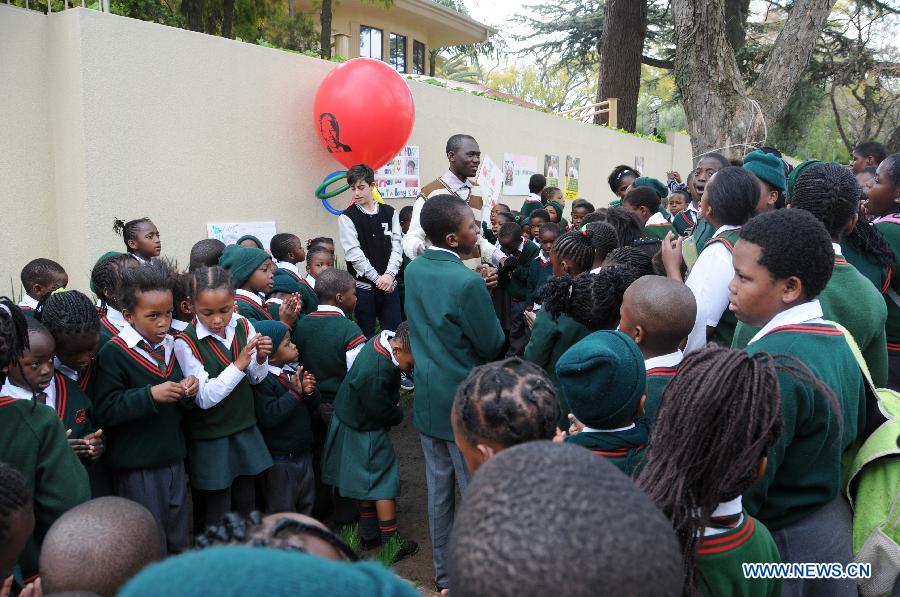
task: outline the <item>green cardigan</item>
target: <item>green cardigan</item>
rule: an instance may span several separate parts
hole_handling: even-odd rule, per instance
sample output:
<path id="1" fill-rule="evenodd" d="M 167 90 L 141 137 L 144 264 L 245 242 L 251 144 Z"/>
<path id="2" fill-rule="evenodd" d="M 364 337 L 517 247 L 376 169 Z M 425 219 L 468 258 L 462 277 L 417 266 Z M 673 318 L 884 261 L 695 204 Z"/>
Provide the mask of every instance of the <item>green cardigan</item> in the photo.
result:
<path id="1" fill-rule="evenodd" d="M 329 403 L 333 402 L 340 386 L 347 373 L 346 353 L 351 350 L 365 343 L 366 339 L 358 325 L 343 315 L 328 311 L 316 311 L 298 320 L 291 337 L 298 348 L 300 364 L 316 377 L 318 389 L 323 400 Z"/>
<path id="2" fill-rule="evenodd" d="M 528 291 L 528 281 L 531 262 L 536 258 L 541 249 L 533 242 L 526 239 L 523 243 L 523 251 L 517 256 L 518 262 L 517 267 L 512 271 L 509 279 L 503 284 L 512 299 L 521 301 L 526 299 Z"/>
<path id="3" fill-rule="evenodd" d="M 739 525 L 720 534 L 704 537 L 697 546 L 696 565 L 698 570 L 697 584 L 703 595 L 711 597 L 727 596 L 738 597 L 781 597 L 783 580 L 779 579 L 744 579 L 741 563 L 780 563 L 781 559 L 776 545 L 768 529 L 761 522 L 744 513 L 744 519 Z"/>
<path id="4" fill-rule="evenodd" d="M 251 299 L 247 297 L 238 294 L 234 297 L 240 315 L 250 320 L 255 321 L 271 320 L 274 319 L 265 305 L 260 306 Z"/>
<path id="5" fill-rule="evenodd" d="M 526 295 L 527 308 L 531 308 L 537 301 L 539 293 L 549 278 L 552 277 L 552 262 L 548 260 L 546 263 L 542 261 L 539 254 L 530 261 L 529 266 Z"/>
<path id="6" fill-rule="evenodd" d="M 645 420 L 641 417 L 630 430 L 612 432 L 587 432 L 583 431 L 566 437 L 565 442 L 584 447 L 590 450 L 593 454 L 604 457 L 627 475 L 631 476 L 642 466 L 644 455 L 644 449 L 648 441 L 649 430 Z"/>
<path id="7" fill-rule="evenodd" d="M 457 387 L 473 368 L 497 357 L 503 348 L 505 338 L 485 283 L 481 276 L 465 266 L 456 254 L 443 250 L 430 249 L 411 262 L 405 273 L 405 311 L 409 324 L 416 379 L 416 398 L 413 407 L 413 423 L 422 434 L 450 441 L 454 440 L 449 418 L 453 399 Z"/>
<path id="8" fill-rule="evenodd" d="M 373 431 L 397 425 L 403 420 L 403 412 L 399 405 L 400 369 L 393 363 L 391 353 L 379 344 L 379 336 L 375 336 L 366 343 L 341 385 L 335 400 L 335 415 L 344 424 L 358 431 Z"/>
<path id="9" fill-rule="evenodd" d="M 33 494 L 35 521 L 34 533 L 19 558 L 18 562 L 26 581 L 30 583 L 38 572 L 39 548 L 49 528 L 58 517 L 71 508 L 90 499 L 91 495 L 87 472 L 67 442 L 65 429 L 53 409 L 31 401 L 0 397 L 0 460 L 18 470 L 24 477 Z"/>
<path id="10" fill-rule="evenodd" d="M 647 420 L 649 425 L 652 429 L 660 407 L 665 389 L 669 383 L 674 377 L 678 367 L 656 367 L 651 369 L 647 370 L 647 386 L 644 416 Z"/>

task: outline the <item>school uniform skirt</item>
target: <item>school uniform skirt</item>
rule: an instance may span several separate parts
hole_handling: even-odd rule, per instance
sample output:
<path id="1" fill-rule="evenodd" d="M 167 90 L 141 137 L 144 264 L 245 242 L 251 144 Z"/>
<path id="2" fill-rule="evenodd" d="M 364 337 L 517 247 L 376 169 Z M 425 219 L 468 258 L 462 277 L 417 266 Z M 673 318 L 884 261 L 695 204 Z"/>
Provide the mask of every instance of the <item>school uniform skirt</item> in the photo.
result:
<path id="1" fill-rule="evenodd" d="M 338 487 L 342 496 L 362 500 L 378 500 L 395 499 L 399 494 L 400 483 L 399 470 L 395 453 L 388 434 L 385 430 L 367 431 L 358 431 L 342 423 L 337 417 L 333 417 L 325 443 L 323 456 L 322 475 L 324 483 Z"/>
<path id="2" fill-rule="evenodd" d="M 271 467 L 273 462 L 263 438 L 256 425 L 246 429 L 226 437 L 213 439 L 195 439 L 190 442 L 189 456 L 191 485 L 195 488 L 207 491 L 229 489 L 237 476 L 254 476 Z"/>

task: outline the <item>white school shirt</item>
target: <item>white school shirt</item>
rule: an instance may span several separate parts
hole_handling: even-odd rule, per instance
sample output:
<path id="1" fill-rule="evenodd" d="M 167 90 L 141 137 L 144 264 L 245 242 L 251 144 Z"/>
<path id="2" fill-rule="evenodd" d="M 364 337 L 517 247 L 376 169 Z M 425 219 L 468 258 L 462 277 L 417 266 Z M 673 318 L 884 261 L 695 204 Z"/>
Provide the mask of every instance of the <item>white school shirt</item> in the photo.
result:
<path id="1" fill-rule="evenodd" d="M 721 243 L 716 242 L 706 247 L 700 254 L 685 283 L 693 293 L 698 307 L 694 325 L 687 342 L 684 354 L 689 354 L 704 347 L 707 343 L 707 327 L 716 327 L 729 304 L 729 293 L 728 286 L 735 275 L 731 252 Z M 739 226 L 723 225 L 716 230 L 713 238 L 724 232 L 740 228 Z"/>
<path id="2" fill-rule="evenodd" d="M 613 429 L 598 429 L 594 428 L 584 425 L 581 432 L 590 433 L 609 433 L 625 431 L 632 429 L 637 425 L 633 423 L 629 425 L 624 427 Z"/>
<path id="3" fill-rule="evenodd" d="M 308 274 L 305 279 L 306 281 L 314 291 L 316 283 L 316 278 L 315 278 L 310 274 Z"/>
<path id="4" fill-rule="evenodd" d="M 357 357 L 365 345 L 365 343 L 362 343 L 350 350 L 346 351 L 345 359 L 348 373 Z M 319 305 L 316 312 L 328 312 L 340 314 L 342 317 L 346 317 L 345 313 L 339 307 L 328 305 Z"/>
<path id="5" fill-rule="evenodd" d="M 276 266 L 279 268 L 284 269 L 293 273 L 299 276 L 299 271 L 296 264 L 290 262 L 284 261 L 276 261 Z"/>
<path id="6" fill-rule="evenodd" d="M 17 304 L 18 307 L 23 308 L 34 310 L 37 308 L 39 301 L 35 299 L 26 293 L 27 294 L 23 294 L 22 298 Z"/>
<path id="7" fill-rule="evenodd" d="M 0 396 L 8 397 L 20 400 L 32 400 L 33 396 L 32 390 L 15 385 L 7 378 L 7 380 L 0 389 Z M 46 394 L 45 405 L 53 409 L 55 413 L 56 407 L 56 397 L 57 395 L 55 378 L 52 378 L 49 386 L 42 391 Z"/>
<path id="8" fill-rule="evenodd" d="M 249 291 L 242 289 L 236 289 L 235 294 L 248 298 L 254 302 L 258 307 L 263 307 L 263 301 L 257 293 Z"/>
<path id="9" fill-rule="evenodd" d="M 736 527 L 743 523 L 744 519 L 742 503 L 742 497 L 740 496 L 730 501 L 720 503 L 712 514 L 712 517 L 723 517 L 740 514 Z M 705 527 L 703 531 L 703 536 L 712 536 L 722 534 L 731 531 L 731 528 L 723 528 Z"/>
<path id="10" fill-rule="evenodd" d="M 120 334 L 125 327 L 129 325 L 121 312 L 109 306 L 107 306 L 106 318 L 117 330 Z"/>
<path id="11" fill-rule="evenodd" d="M 677 367 L 683 359 L 683 352 L 679 350 L 675 352 L 650 358 L 644 361 L 646 371 L 649 371 L 654 368 L 668 368 Z"/>
<path id="12" fill-rule="evenodd" d="M 173 318 L 170 325 L 170 327 L 180 332 L 185 330 L 190 323 L 180 320 Z"/>
<path id="13" fill-rule="evenodd" d="M 666 218 L 661 212 L 657 212 L 650 216 L 645 224 L 645 226 L 665 225 L 671 223 Z"/>
<path id="14" fill-rule="evenodd" d="M 183 339 L 177 338 L 174 347 L 176 357 L 185 377 L 193 375 L 198 379 L 200 388 L 195 399 L 198 406 L 203 409 L 210 409 L 228 396 L 246 375 L 252 385 L 260 383 L 268 374 L 268 358 L 261 364 L 257 363 L 255 350 L 251 355 L 250 364 L 246 373 L 237 368 L 234 363 L 229 364 L 217 377 L 211 379 L 202 362 L 196 358 L 187 343 Z M 228 350 L 231 349 L 238 321 L 242 316 L 235 314 L 226 327 L 224 337 L 214 334 L 204 325 L 197 320 L 196 324 L 197 338 L 202 339 L 211 336 Z M 256 336 L 256 331 L 248 320 L 248 340 Z"/>
<path id="15" fill-rule="evenodd" d="M 145 338 L 132 326 L 126 323 L 126 325 L 120 332 L 119 337 L 125 342 L 127 346 L 145 357 L 151 362 L 155 362 L 155 358 L 139 345 L 143 341 L 148 343 L 151 347 L 155 349 L 161 346 L 165 346 L 165 359 L 167 366 L 170 362 L 174 347 L 174 338 L 168 333 L 162 342 L 154 344 Z"/>
<path id="16" fill-rule="evenodd" d="M 820 302 L 817 298 L 814 300 L 792 307 L 775 315 L 747 344 L 751 344 L 759 340 L 774 329 L 781 326 L 788 325 L 796 325 L 806 323 L 825 323 Z"/>
<path id="17" fill-rule="evenodd" d="M 54 366 L 55 370 L 71 380 L 77 382 L 79 381 L 79 372 L 67 366 L 61 362 L 57 356 L 54 356 Z"/>
<path id="18" fill-rule="evenodd" d="M 377 341 L 390 355 L 391 360 L 394 365 L 395 366 L 399 367 L 399 363 L 396 359 L 393 352 L 393 348 L 390 343 L 391 338 L 395 337 L 395 332 L 388 330 L 382 330 Z"/>

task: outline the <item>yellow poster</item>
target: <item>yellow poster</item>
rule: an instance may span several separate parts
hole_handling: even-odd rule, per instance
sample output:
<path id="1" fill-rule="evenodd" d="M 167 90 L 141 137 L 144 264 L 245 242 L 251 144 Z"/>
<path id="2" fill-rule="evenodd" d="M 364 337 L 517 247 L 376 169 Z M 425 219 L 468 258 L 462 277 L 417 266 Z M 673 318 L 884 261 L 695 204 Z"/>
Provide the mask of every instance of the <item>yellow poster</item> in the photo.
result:
<path id="1" fill-rule="evenodd" d="M 566 160 L 564 199 L 568 202 L 573 201 L 578 198 L 578 182 L 580 166 L 580 158 L 569 155 L 567 155 Z"/>

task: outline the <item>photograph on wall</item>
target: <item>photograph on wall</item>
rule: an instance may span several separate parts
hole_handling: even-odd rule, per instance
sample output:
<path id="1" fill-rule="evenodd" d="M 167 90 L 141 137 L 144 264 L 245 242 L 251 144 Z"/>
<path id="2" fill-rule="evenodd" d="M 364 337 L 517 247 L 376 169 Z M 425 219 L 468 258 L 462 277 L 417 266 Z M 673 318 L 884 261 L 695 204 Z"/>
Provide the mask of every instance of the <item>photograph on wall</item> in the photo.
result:
<path id="1" fill-rule="evenodd" d="M 503 194 L 514 196 L 524 196 L 529 194 L 528 184 L 530 177 L 537 172 L 537 156 L 514 154 L 504 154 L 504 183 Z"/>
<path id="2" fill-rule="evenodd" d="M 483 222 L 489 222 L 490 212 L 494 205 L 499 201 L 504 181 L 504 172 L 493 161 L 487 154 L 482 154 L 481 161 L 476 182 L 483 198 L 482 217 Z"/>
<path id="3" fill-rule="evenodd" d="M 547 178 L 547 187 L 558 187 L 559 183 L 560 157 L 557 155 L 553 155 L 545 154 L 544 167 L 544 176 Z"/>
<path id="4" fill-rule="evenodd" d="M 578 198 L 578 182 L 580 167 L 580 158 L 573 156 L 567 154 L 566 159 L 565 182 L 564 197 L 566 201 L 572 201 Z"/>
<path id="5" fill-rule="evenodd" d="M 645 163 L 644 156 L 637 156 L 636 154 L 634 161 L 634 168 L 639 172 L 643 172 Z"/>
<path id="6" fill-rule="evenodd" d="M 420 177 L 419 146 L 405 146 L 394 158 L 375 172 L 376 181 L 375 185 L 384 199 L 414 198 L 418 195 L 420 187 Z"/>
<path id="7" fill-rule="evenodd" d="M 221 240 L 225 245 L 235 244 L 238 238 L 247 235 L 251 235 L 257 238 L 262 242 L 264 247 L 269 247 L 272 238 L 277 232 L 275 222 L 239 222 L 235 223 L 207 223 L 207 238 Z"/>

